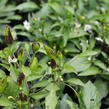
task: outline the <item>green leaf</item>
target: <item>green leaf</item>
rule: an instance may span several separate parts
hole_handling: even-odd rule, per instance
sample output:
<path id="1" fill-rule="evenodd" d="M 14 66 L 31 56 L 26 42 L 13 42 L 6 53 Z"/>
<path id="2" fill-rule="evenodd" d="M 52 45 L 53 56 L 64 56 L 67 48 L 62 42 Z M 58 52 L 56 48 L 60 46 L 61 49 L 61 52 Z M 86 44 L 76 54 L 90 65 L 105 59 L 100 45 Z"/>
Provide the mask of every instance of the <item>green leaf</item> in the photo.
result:
<path id="1" fill-rule="evenodd" d="M 68 53 L 68 52 L 72 53 L 70 52 L 79 53 L 80 52 L 79 49 L 78 49 L 72 44 L 67 44 L 67 45 L 64 49 L 64 51 Z"/>
<path id="2" fill-rule="evenodd" d="M 92 35 L 89 40 L 89 48 L 92 49 L 93 49 L 96 43 L 96 41 L 94 37 Z"/>
<path id="3" fill-rule="evenodd" d="M 78 78 L 71 78 L 67 80 L 68 83 L 72 85 L 77 85 L 84 86 L 84 83 Z"/>
<path id="4" fill-rule="evenodd" d="M 55 109 L 56 106 L 58 101 L 57 100 L 56 92 L 52 90 L 52 92 L 51 90 L 49 94 L 46 98 L 46 103 L 45 101 L 46 107 L 46 109 Z"/>
<path id="5" fill-rule="evenodd" d="M 35 56 L 32 60 L 31 65 L 30 63 L 30 68 L 32 73 L 36 73 L 38 68 L 37 69 L 38 65 L 38 61 L 36 57 Z"/>
<path id="6" fill-rule="evenodd" d="M 44 80 L 40 81 L 36 84 L 33 85 L 32 88 L 45 87 L 52 81 L 49 80 Z"/>
<path id="7" fill-rule="evenodd" d="M 18 93 L 19 89 L 18 91 L 18 86 L 14 80 L 10 77 L 8 77 L 7 80 L 7 86 L 4 91 L 3 94 L 8 97 L 8 96 L 17 97 Z"/>
<path id="8" fill-rule="evenodd" d="M 21 20 L 23 18 L 19 15 L 14 15 L 13 16 L 9 16 L 8 15 L 7 20 Z"/>
<path id="9" fill-rule="evenodd" d="M 87 76 L 96 75 L 101 73 L 101 70 L 97 67 L 93 66 L 89 68 L 77 75 L 80 76 Z"/>
<path id="10" fill-rule="evenodd" d="M 8 98 L 4 97 L 0 97 L 0 106 L 7 106 L 12 105 L 12 103 L 9 99 L 8 101 Z"/>
<path id="11" fill-rule="evenodd" d="M 35 17 L 39 17 L 43 18 L 49 15 L 50 12 L 50 8 L 48 4 L 44 4 L 42 8 L 39 12 L 36 13 Z"/>
<path id="12" fill-rule="evenodd" d="M 73 7 L 67 5 L 66 4 L 64 8 L 73 15 L 74 15 L 74 11 Z"/>
<path id="13" fill-rule="evenodd" d="M 32 74 L 28 76 L 27 76 L 26 80 L 29 81 L 33 81 L 42 77 L 41 75 Z"/>
<path id="14" fill-rule="evenodd" d="M 83 71 L 90 67 L 91 66 L 91 62 L 87 59 L 89 58 L 84 56 L 79 55 L 77 56 L 76 56 L 72 59 L 67 62 L 66 64 L 71 66 L 78 72 Z"/>
<path id="15" fill-rule="evenodd" d="M 80 45 L 82 49 L 82 51 L 86 51 L 88 47 L 88 42 L 86 38 L 87 37 L 81 37 L 80 40 L 80 42 L 81 40 Z"/>
<path id="16" fill-rule="evenodd" d="M 82 92 L 83 100 L 84 103 L 86 107 L 86 109 L 100 109 L 100 97 L 99 93 L 97 89 L 92 82 L 88 81 L 90 82 L 87 82 L 83 88 Z"/>
<path id="17" fill-rule="evenodd" d="M 7 78 L 6 77 L 2 77 L 1 79 L 0 77 L 0 93 L 3 93 L 4 92 L 6 87 L 7 87 Z M 1 72 L 0 71 L 0 73 L 1 73 Z"/>
<path id="18" fill-rule="evenodd" d="M 4 1 L 0 1 L 0 7 L 5 6 L 8 0 L 2 0 Z"/>
<path id="19" fill-rule="evenodd" d="M 29 2 L 25 2 L 17 6 L 16 9 L 22 11 L 26 12 L 38 9 L 38 7 L 34 2 L 28 1 Z"/>
<path id="20" fill-rule="evenodd" d="M 25 76 L 29 76 L 31 73 L 31 71 L 29 67 L 22 65 L 22 69 L 21 67 L 23 73 L 24 73 Z"/>
<path id="21" fill-rule="evenodd" d="M 94 65 L 98 66 L 100 68 L 105 70 L 106 69 L 106 65 L 101 61 L 99 60 L 95 60 L 94 63 Z"/>
<path id="22" fill-rule="evenodd" d="M 77 104 L 71 101 L 68 100 L 66 101 L 68 105 L 69 105 L 71 109 L 79 109 Z"/>
<path id="23" fill-rule="evenodd" d="M 62 71 L 63 74 L 68 73 L 73 73 L 71 72 L 77 73 L 77 72 L 73 67 L 73 66 L 68 63 L 65 63 Z"/>
<path id="24" fill-rule="evenodd" d="M 56 3 L 53 3 L 49 4 L 52 9 L 58 14 L 60 15 L 64 15 L 65 13 L 65 11 L 62 6 Z"/>
<path id="25" fill-rule="evenodd" d="M 43 91 L 38 91 L 40 92 L 30 94 L 31 97 L 37 100 L 44 98 L 48 95 L 48 91 L 47 91 L 41 90 Z"/>
<path id="26" fill-rule="evenodd" d="M 97 79 L 94 83 L 94 84 L 98 90 L 100 94 L 100 96 L 99 94 L 101 100 L 102 98 L 103 100 L 104 96 L 105 98 L 108 93 L 108 87 L 107 83 L 100 79 Z"/>
<path id="27" fill-rule="evenodd" d="M 57 100 L 58 100 L 57 96 L 56 95 L 56 90 L 58 90 L 58 87 L 54 84 L 50 84 L 47 89 L 48 91 L 49 89 L 49 93 L 45 100 L 45 103 L 46 109 L 55 109 L 58 102 Z"/>
<path id="28" fill-rule="evenodd" d="M 17 75 L 18 73 L 16 68 L 11 65 L 9 70 L 10 72 L 10 74 L 13 79 L 13 80 L 17 82 Z"/>
<path id="29" fill-rule="evenodd" d="M 79 109 L 76 103 L 72 102 L 72 99 L 69 97 L 71 96 L 69 96 L 66 94 L 65 94 L 60 102 L 59 107 L 58 109 Z M 56 107 L 56 109 L 57 109 L 57 108 Z"/>
<path id="30" fill-rule="evenodd" d="M 60 102 L 59 107 L 59 109 L 70 109 L 70 105 L 69 107 L 66 101 L 69 100 L 71 100 L 71 98 L 66 94 L 65 94 Z"/>
<path id="31" fill-rule="evenodd" d="M 6 75 L 4 71 L 0 69 L 0 80 L 2 77 L 2 79 L 6 77 Z"/>
<path id="32" fill-rule="evenodd" d="M 106 44 L 108 44 L 109 46 L 109 36 L 105 36 L 107 37 L 104 37 Z"/>
<path id="33" fill-rule="evenodd" d="M 86 56 L 93 56 L 99 54 L 101 52 L 98 50 L 87 50 L 82 53 L 81 54 L 81 55 Z"/>
<path id="34" fill-rule="evenodd" d="M 75 38 L 82 37 L 88 34 L 81 29 L 78 30 L 74 32 L 71 32 L 70 35 L 69 39 Z"/>

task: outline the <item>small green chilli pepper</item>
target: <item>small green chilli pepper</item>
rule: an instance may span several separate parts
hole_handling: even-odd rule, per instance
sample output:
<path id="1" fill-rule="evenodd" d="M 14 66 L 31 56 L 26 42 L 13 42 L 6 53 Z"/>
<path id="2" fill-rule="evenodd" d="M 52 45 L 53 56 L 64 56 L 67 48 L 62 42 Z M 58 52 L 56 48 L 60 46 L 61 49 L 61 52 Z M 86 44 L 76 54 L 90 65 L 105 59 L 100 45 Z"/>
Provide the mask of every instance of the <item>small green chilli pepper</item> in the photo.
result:
<path id="1" fill-rule="evenodd" d="M 40 47 L 40 46 L 39 42 L 34 42 L 33 41 L 32 46 L 33 51 L 38 51 Z"/>

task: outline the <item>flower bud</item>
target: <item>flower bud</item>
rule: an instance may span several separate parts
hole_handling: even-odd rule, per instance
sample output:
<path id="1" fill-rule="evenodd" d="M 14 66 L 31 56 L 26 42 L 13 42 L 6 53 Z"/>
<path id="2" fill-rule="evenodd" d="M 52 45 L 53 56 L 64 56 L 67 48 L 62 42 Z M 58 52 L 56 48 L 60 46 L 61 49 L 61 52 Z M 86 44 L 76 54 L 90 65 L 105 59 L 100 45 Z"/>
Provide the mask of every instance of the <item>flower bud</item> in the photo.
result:
<path id="1" fill-rule="evenodd" d="M 18 56 L 22 56 L 24 51 L 23 48 L 20 48 L 18 51 Z"/>
<path id="2" fill-rule="evenodd" d="M 33 41 L 32 46 L 33 51 L 38 51 L 40 47 L 40 44 L 38 42 L 34 42 Z"/>
<path id="3" fill-rule="evenodd" d="M 58 51 L 57 55 L 59 59 L 62 59 L 63 57 L 62 53 L 59 51 Z"/>
<path id="4" fill-rule="evenodd" d="M 56 58 L 56 54 L 54 50 L 51 48 L 45 45 L 44 44 L 44 48 L 49 57 L 53 58 L 54 60 Z"/>
<path id="5" fill-rule="evenodd" d="M 9 26 L 6 26 L 5 31 L 6 36 L 5 37 L 5 43 L 7 44 L 11 44 L 13 42 L 13 38 L 11 33 L 10 28 Z"/>

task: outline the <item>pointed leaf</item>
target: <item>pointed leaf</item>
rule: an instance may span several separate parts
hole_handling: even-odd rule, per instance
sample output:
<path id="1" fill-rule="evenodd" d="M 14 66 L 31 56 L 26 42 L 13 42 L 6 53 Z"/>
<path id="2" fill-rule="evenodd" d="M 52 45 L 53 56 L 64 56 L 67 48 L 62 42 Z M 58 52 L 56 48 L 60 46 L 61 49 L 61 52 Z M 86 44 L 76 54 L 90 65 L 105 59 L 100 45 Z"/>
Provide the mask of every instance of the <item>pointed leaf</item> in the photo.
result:
<path id="1" fill-rule="evenodd" d="M 86 109 L 100 109 L 100 98 L 99 93 L 97 89 L 92 82 L 88 81 L 90 82 L 87 82 L 85 86 L 84 86 L 82 91 L 83 97 L 83 101 L 86 107 Z"/>
<path id="2" fill-rule="evenodd" d="M 97 67 L 93 66 L 89 68 L 79 74 L 78 76 L 87 76 L 96 75 L 101 73 L 101 70 Z"/>
<path id="3" fill-rule="evenodd" d="M 84 86 L 84 83 L 78 78 L 71 78 L 66 81 L 72 85 L 77 85 Z"/>

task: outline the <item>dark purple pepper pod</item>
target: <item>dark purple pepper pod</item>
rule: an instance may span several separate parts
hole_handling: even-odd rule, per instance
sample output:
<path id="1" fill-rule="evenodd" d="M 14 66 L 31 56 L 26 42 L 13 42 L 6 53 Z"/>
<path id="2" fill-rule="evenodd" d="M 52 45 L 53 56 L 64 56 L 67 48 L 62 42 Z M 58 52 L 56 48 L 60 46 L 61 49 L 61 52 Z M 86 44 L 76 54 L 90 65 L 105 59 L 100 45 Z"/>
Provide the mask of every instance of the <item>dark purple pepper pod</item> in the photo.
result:
<path id="1" fill-rule="evenodd" d="M 18 99 L 22 101 L 22 102 L 26 102 L 28 97 L 27 96 L 25 93 L 21 92 L 20 91 Z"/>
<path id="2" fill-rule="evenodd" d="M 18 77 L 17 82 L 19 85 L 20 86 L 21 86 L 24 79 L 25 79 L 25 75 L 22 73 L 20 73 Z"/>
<path id="3" fill-rule="evenodd" d="M 49 60 L 47 64 L 49 64 L 47 65 L 54 69 L 55 68 L 57 67 L 56 61 L 54 59 L 50 59 L 52 60 Z"/>

